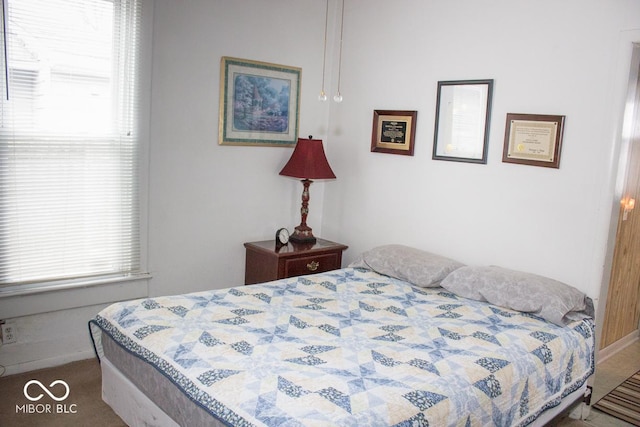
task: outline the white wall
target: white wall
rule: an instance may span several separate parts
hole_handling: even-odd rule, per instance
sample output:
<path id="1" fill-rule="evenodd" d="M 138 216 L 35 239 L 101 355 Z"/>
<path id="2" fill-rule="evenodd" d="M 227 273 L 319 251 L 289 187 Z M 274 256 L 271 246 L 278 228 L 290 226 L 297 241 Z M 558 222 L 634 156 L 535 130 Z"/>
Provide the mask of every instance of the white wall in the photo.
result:
<path id="1" fill-rule="evenodd" d="M 468 264 L 494 264 L 549 276 L 571 284 L 597 299 L 602 275 L 611 204 L 611 181 L 616 172 L 612 166 L 616 102 L 612 95 L 620 81 L 615 77 L 620 31 L 640 27 L 640 3 L 636 1 L 449 1 L 418 1 L 350 0 L 346 1 L 342 91 L 345 99 L 330 115 L 329 159 L 338 177 L 337 185 L 326 188 L 323 227 L 325 237 L 338 239 L 352 246 L 346 260 L 373 246 L 393 242 L 405 243 L 452 257 Z M 495 79 L 487 165 L 432 160 L 436 92 L 438 80 Z M 560 169 L 502 163 L 506 113 L 566 115 Z M 373 109 L 418 110 L 415 155 L 411 157 L 369 152 Z"/>
<path id="2" fill-rule="evenodd" d="M 230 56 L 303 67 L 300 134 L 322 138 L 337 181 L 312 184 L 310 223 L 317 235 L 350 245 L 345 262 L 378 243 L 401 242 L 450 256 L 470 264 L 496 264 L 543 274 L 573 284 L 597 298 L 613 197 L 615 105 L 620 71 L 618 56 L 621 30 L 640 28 L 640 4 L 637 0 L 531 1 L 346 0 L 342 81 L 343 104 L 321 103 L 316 98 L 321 86 L 324 2 L 313 0 L 155 0 L 154 5 L 150 127 L 148 260 L 153 277 L 149 282 L 150 295 L 171 294 L 243 284 L 244 266 L 243 242 L 271 238 L 277 228 L 299 224 L 300 182 L 277 175 L 290 155 L 290 148 L 234 147 L 217 145 L 220 56 Z M 495 78 L 488 165 L 431 161 L 437 80 L 445 80 Z M 567 115 L 560 170 L 501 163 L 505 116 L 507 112 Z M 33 367 L 49 348 L 57 361 L 91 348 L 84 330 L 86 317 L 100 305 L 19 319 L 18 330 L 25 335 L 19 351 L 10 352 L 13 367 L 27 360 Z M 413 158 L 369 152 L 373 109 L 418 109 L 416 150 Z M 59 319 L 76 319 L 72 338 L 56 327 Z M 328 67 L 336 74 L 336 42 L 333 30 Z M 337 18 L 339 2 L 331 0 L 331 18 Z M 7 360 L 9 346 L 0 349 L 0 364 Z M 326 91 L 333 93 L 330 75 Z M 67 345 L 60 349 L 60 337 Z"/>
<path id="3" fill-rule="evenodd" d="M 89 334 L 88 323 L 99 312 L 109 304 L 100 304 L 76 308 L 19 317 L 10 320 L 17 334 L 17 342 L 3 345 L 0 349 L 0 365 L 5 366 L 7 375 L 49 367 L 94 357 L 94 351 Z"/>
<path id="4" fill-rule="evenodd" d="M 303 68 L 300 116 L 300 136 L 326 137 L 328 105 L 317 102 L 322 76 L 325 3 L 315 0 L 282 0 L 265 2 L 260 0 L 193 0 L 185 2 L 157 0 L 155 6 L 150 163 L 150 268 L 154 277 L 150 283 L 150 294 L 156 295 L 226 287 L 244 283 L 244 242 L 271 239 L 279 227 L 292 228 L 299 223 L 302 186 L 299 181 L 277 175 L 292 153 L 292 148 L 218 146 L 220 61 L 223 55 Z M 309 224 L 320 236 L 323 192 L 324 183 L 313 183 L 311 189 Z"/>

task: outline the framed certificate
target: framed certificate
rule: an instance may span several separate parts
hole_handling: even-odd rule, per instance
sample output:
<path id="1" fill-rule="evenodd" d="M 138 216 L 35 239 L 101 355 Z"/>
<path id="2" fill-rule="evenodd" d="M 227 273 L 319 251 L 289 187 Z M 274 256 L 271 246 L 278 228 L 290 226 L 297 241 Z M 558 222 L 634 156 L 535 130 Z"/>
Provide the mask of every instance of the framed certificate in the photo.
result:
<path id="1" fill-rule="evenodd" d="M 433 152 L 432 159 L 437 160 L 442 160 L 486 164 L 492 96 L 493 79 L 485 80 L 443 81 L 438 82 Z"/>
<path id="2" fill-rule="evenodd" d="M 515 163 L 553 168 L 559 168 L 563 131 L 565 116 L 551 115 L 517 114 L 507 113 L 503 156 L 503 162 Z"/>
<path id="3" fill-rule="evenodd" d="M 417 111 L 397 110 L 374 110 L 373 119 L 372 131 L 371 152 L 378 152 L 413 156 L 414 151 Z"/>

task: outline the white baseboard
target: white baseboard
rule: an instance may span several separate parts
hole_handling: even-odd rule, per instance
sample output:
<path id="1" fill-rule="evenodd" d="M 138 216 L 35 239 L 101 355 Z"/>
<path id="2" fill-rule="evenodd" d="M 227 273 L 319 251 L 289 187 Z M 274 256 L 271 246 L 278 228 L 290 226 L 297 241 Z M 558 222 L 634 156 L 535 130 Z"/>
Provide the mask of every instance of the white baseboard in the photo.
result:
<path id="1" fill-rule="evenodd" d="M 93 350 L 89 350 L 58 356 L 53 358 L 43 359 L 12 365 L 6 366 L 5 376 L 38 370 L 39 369 L 49 368 L 62 365 L 76 361 L 94 358 L 95 354 Z"/>
<path id="2" fill-rule="evenodd" d="M 603 362 L 615 354 L 620 351 L 639 340 L 640 340 L 640 329 L 638 329 L 633 332 L 610 345 L 605 348 L 598 351 L 596 359 L 597 363 L 598 364 Z"/>

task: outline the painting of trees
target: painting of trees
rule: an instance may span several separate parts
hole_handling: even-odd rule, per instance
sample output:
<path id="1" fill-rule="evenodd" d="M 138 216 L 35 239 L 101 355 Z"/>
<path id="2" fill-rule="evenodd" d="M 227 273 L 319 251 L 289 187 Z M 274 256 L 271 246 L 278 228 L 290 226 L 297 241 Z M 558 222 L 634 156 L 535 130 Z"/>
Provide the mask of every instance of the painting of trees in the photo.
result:
<path id="1" fill-rule="evenodd" d="M 237 73 L 234 77 L 233 112 L 233 129 L 239 131 L 255 131 L 279 133 L 287 133 L 289 128 L 289 108 L 291 93 L 291 84 L 289 80 L 276 78 Z"/>

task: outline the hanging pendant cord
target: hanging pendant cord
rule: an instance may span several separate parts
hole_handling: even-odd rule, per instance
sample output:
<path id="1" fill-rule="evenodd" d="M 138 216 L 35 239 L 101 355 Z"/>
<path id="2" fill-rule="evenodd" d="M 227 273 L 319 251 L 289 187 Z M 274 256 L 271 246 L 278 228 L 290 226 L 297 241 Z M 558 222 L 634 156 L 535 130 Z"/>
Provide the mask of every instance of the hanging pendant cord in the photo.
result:
<path id="1" fill-rule="evenodd" d="M 341 21 L 340 40 L 339 62 L 338 81 L 338 85 L 337 89 L 338 93 L 340 92 L 341 74 L 341 68 L 342 52 L 343 38 L 344 16 L 344 6 L 345 0 L 343 0 L 342 3 Z"/>
<path id="2" fill-rule="evenodd" d="M 324 38 L 323 57 L 322 82 L 322 92 L 324 92 L 325 84 L 325 70 L 326 66 L 327 36 L 328 18 L 329 4 L 329 0 L 326 1 L 325 24 Z"/>

